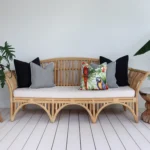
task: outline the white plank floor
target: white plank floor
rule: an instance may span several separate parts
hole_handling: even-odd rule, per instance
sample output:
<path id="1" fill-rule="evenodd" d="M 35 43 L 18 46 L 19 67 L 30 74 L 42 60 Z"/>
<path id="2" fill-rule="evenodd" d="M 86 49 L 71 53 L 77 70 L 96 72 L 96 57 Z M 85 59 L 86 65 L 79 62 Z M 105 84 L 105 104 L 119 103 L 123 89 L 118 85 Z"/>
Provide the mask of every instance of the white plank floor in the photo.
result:
<path id="1" fill-rule="evenodd" d="M 29 110 L 21 111 L 18 113 L 14 122 L 9 122 L 9 109 L 0 109 L 0 111 L 4 119 L 4 123 L 0 123 L 0 150 L 111 150 L 150 150 L 150 124 L 144 123 L 141 119 L 138 124 L 134 122 L 133 118 L 130 112 L 126 111 L 125 113 L 122 109 L 118 109 L 110 108 L 112 109 L 107 109 L 100 114 L 98 119 L 95 124 L 91 123 L 88 114 L 83 110 L 65 110 L 60 113 L 55 123 L 51 123 L 46 113 L 42 110 Z M 139 112 L 139 120 L 140 118 L 141 112 Z"/>

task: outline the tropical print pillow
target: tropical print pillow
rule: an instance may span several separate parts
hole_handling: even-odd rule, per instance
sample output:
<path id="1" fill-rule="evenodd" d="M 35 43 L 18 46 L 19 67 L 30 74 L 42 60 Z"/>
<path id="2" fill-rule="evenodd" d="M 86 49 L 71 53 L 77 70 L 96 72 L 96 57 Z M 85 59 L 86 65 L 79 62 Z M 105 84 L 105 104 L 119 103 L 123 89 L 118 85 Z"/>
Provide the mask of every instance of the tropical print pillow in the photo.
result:
<path id="1" fill-rule="evenodd" d="M 106 81 L 106 77 L 107 63 L 104 63 L 98 66 L 100 67 L 96 68 L 93 68 L 92 66 L 85 62 L 83 62 L 82 65 L 82 75 L 81 79 L 80 90 L 104 90 L 108 89 L 108 86 Z"/>

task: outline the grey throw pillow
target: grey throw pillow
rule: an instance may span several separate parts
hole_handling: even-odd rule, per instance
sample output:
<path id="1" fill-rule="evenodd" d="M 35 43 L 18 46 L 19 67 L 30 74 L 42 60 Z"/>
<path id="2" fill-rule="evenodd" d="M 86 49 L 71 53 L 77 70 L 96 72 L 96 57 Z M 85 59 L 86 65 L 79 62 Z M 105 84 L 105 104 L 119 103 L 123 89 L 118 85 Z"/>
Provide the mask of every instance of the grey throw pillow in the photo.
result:
<path id="1" fill-rule="evenodd" d="M 118 88 L 118 86 L 116 82 L 117 82 L 116 79 L 115 75 L 116 73 L 116 62 L 112 62 L 108 64 L 107 64 L 106 79 L 107 83 L 109 88 Z M 100 65 L 93 63 L 90 64 L 91 66 L 92 67 L 95 69 Z"/>
<path id="2" fill-rule="evenodd" d="M 30 88 L 43 88 L 52 87 L 56 86 L 54 84 L 54 71 L 53 73 L 54 67 L 54 63 L 52 63 L 48 64 L 45 68 L 42 68 L 42 67 L 35 64 L 31 62 L 30 64 L 31 70 L 31 84 Z"/>

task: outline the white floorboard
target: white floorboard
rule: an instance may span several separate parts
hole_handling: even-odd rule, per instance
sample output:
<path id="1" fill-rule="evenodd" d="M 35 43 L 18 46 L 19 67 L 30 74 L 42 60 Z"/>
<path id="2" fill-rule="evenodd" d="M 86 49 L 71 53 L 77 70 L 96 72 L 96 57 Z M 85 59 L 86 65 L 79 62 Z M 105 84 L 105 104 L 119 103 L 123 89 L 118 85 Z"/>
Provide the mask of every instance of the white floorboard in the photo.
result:
<path id="1" fill-rule="evenodd" d="M 124 150 L 125 148 L 121 141 L 119 137 L 110 123 L 107 117 L 104 113 L 105 112 L 101 112 L 100 117 L 99 115 L 100 122 L 104 131 L 110 146 L 112 150 Z"/>
<path id="2" fill-rule="evenodd" d="M 146 129 L 145 126 L 142 122 L 143 121 L 138 121 L 140 122 L 136 123 L 132 121 L 133 119 L 133 118 L 130 112 L 125 112 L 124 114 L 135 127 L 145 138 L 150 144 L 150 134 L 146 134 L 150 131 L 147 127 Z"/>
<path id="3" fill-rule="evenodd" d="M 12 128 L 15 127 L 15 126 L 25 114 L 26 113 L 22 111 L 20 112 L 19 112 L 16 118 L 16 120 L 12 121 L 14 122 L 8 121 L 8 122 L 0 131 L 0 143 L 10 131 L 14 129 Z"/>
<path id="4" fill-rule="evenodd" d="M 95 145 L 92 133 L 90 126 L 89 118 L 87 114 L 87 113 L 84 112 L 80 112 L 79 117 L 80 124 L 80 128 L 81 144 L 81 149 L 84 150 L 93 150 L 95 149 Z"/>
<path id="5" fill-rule="evenodd" d="M 67 150 L 80 150 L 80 131 L 79 127 L 80 129 L 79 123 L 79 119 L 78 112 L 74 110 L 75 111 L 71 111 L 70 114 L 69 126 L 68 131 L 68 139 L 67 146 Z"/>
<path id="6" fill-rule="evenodd" d="M 52 148 L 54 150 L 66 150 L 67 144 L 68 127 L 69 115 L 69 111 L 63 111 L 65 112 L 61 113 L 60 118 L 59 125 L 58 123 L 58 128 L 56 134 L 54 138 L 54 142 Z"/>
<path id="7" fill-rule="evenodd" d="M 135 128 L 135 126 L 128 120 L 129 119 L 125 117 L 127 116 L 124 116 L 123 112 L 116 110 L 114 111 L 116 115 L 120 121 L 126 129 L 128 132 L 132 137 L 138 146 L 143 150 L 149 150 L 150 148 L 150 144 L 146 138 L 145 140 L 145 137 L 139 132 L 137 128 Z M 133 122 L 134 122 L 133 118 L 132 121 Z"/>
<path id="8" fill-rule="evenodd" d="M 36 126 L 36 127 L 33 131 L 31 135 L 23 148 L 23 150 L 31 150 L 29 149 L 33 150 L 36 150 L 38 146 L 43 135 L 49 121 L 49 119 L 46 113 L 43 113 L 43 114 Z"/>
<path id="9" fill-rule="evenodd" d="M 98 121 L 95 123 L 93 124 L 90 120 L 90 125 L 92 130 L 93 136 L 95 142 L 95 146 L 97 150 L 101 150 L 99 149 L 106 150 L 110 150 L 110 147 L 104 132 L 100 123 L 99 118 Z"/>
<path id="10" fill-rule="evenodd" d="M 140 149 L 133 139 L 132 138 L 128 133 L 124 127 L 118 119 L 113 113 L 111 110 L 105 110 L 106 115 L 108 118 L 111 124 L 116 132 L 118 136 L 122 142 L 126 150 L 131 150 L 129 149 L 138 150 Z"/>
<path id="11" fill-rule="evenodd" d="M 86 111 L 82 110 L 63 110 L 59 115 L 54 123 L 51 123 L 46 113 L 42 110 L 30 110 L 20 111 L 13 122 L 9 121 L 9 109 L 0 109 L 0 111 L 4 119 L 4 123 L 0 123 L 0 150 L 125 150 L 150 150 L 150 124 L 145 123 L 140 119 L 138 124 L 134 122 L 132 114 L 128 111 L 124 112 L 123 109 L 116 109 L 106 109 L 100 114 L 96 123 L 94 125 L 91 121 L 89 116 Z M 139 120 L 140 118 L 141 112 L 139 112 Z"/>
<path id="12" fill-rule="evenodd" d="M 57 129 L 59 122 L 60 117 L 58 116 L 55 122 L 53 123 L 52 124 L 49 120 L 49 122 L 44 133 L 42 138 L 39 144 L 38 149 L 39 150 L 50 150 L 52 147 L 54 139 Z"/>
<path id="13" fill-rule="evenodd" d="M 28 112 L 30 113 L 27 112 L 20 120 L 13 128 L 5 137 L 2 141 L 1 139 L 0 146 L 0 148 L 1 150 L 6 149 L 8 149 L 11 144 L 13 141 L 17 136 L 18 134 L 19 136 L 19 134 L 23 129 L 28 122 L 31 118 L 33 114 L 34 113 Z"/>
<path id="14" fill-rule="evenodd" d="M 34 115 L 33 113 L 33 115 L 26 126 L 24 128 L 17 137 L 18 138 L 14 139 L 13 143 L 10 145 L 9 150 L 21 150 L 24 146 L 28 140 L 28 139 L 32 133 L 36 126 L 42 115 L 42 111 L 36 111 Z"/>

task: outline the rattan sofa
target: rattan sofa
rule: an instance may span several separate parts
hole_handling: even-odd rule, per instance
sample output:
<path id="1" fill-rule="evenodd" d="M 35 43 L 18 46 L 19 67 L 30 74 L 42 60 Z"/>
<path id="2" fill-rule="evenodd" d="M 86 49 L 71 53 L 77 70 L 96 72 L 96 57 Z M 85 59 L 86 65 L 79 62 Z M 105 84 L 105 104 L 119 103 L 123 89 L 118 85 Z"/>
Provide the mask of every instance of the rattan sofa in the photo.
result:
<path id="1" fill-rule="evenodd" d="M 45 110 L 49 117 L 52 123 L 54 122 L 58 114 L 61 110 L 67 106 L 72 105 L 76 105 L 80 106 L 85 109 L 88 113 L 93 123 L 95 123 L 101 111 L 106 107 L 113 104 L 122 104 L 125 111 L 127 107 L 133 115 L 135 122 L 138 122 L 138 95 L 140 87 L 143 81 L 147 76 L 149 72 L 129 68 L 129 81 L 130 87 L 116 88 L 123 92 L 119 93 L 114 91 L 110 89 L 103 91 L 84 91 L 78 90 L 80 84 L 81 70 L 81 64 L 84 60 L 89 63 L 93 62 L 94 63 L 99 63 L 99 60 L 94 58 L 56 58 L 52 59 L 49 59 L 41 61 L 41 65 L 44 66 L 53 61 L 55 65 L 54 70 L 54 80 L 56 87 L 42 91 L 37 91 L 40 89 L 35 89 L 31 92 L 29 88 L 18 89 L 17 84 L 15 71 L 11 72 L 6 72 L 6 81 L 9 89 L 10 97 L 10 118 L 13 122 L 18 111 L 22 108 L 24 109 L 26 105 L 30 104 L 34 104 L 39 106 Z M 92 93 L 97 92 L 94 94 Z"/>

